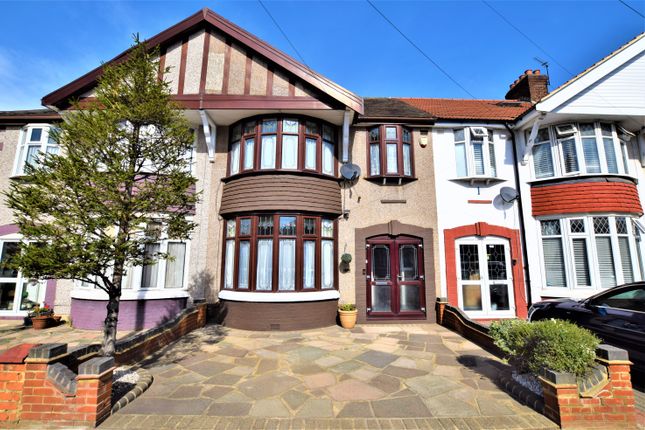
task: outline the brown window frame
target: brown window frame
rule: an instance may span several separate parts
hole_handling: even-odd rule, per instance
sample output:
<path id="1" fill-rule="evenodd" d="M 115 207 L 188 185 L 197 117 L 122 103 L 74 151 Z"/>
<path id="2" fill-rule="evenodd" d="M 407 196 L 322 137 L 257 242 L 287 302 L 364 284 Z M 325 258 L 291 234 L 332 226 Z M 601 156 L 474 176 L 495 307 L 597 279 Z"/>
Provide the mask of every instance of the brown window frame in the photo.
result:
<path id="1" fill-rule="evenodd" d="M 305 213 L 283 212 L 259 212 L 237 216 L 223 220 L 223 249 L 221 261 L 221 276 L 220 289 L 228 291 L 240 291 L 260 293 L 286 293 L 320 291 L 338 290 L 338 272 L 337 268 L 338 254 L 338 220 L 332 216 L 328 216 Z M 295 280 L 295 290 L 279 290 L 279 242 L 281 238 L 296 239 Z M 272 290 L 256 290 L 257 252 L 258 240 L 272 238 Z M 334 280 L 333 289 L 322 289 L 322 240 L 332 240 L 334 246 L 332 263 Z M 315 287 L 304 289 L 304 241 L 315 241 Z M 250 245 L 249 260 L 249 288 L 239 288 L 239 259 L 240 245 L 241 241 L 249 241 Z M 225 288 L 226 262 L 226 244 L 228 240 L 234 240 L 234 251 L 233 288 Z M 281 217 L 296 217 L 296 235 L 281 235 L 279 225 Z M 271 216 L 273 221 L 273 230 L 271 235 L 258 235 L 258 224 L 259 218 L 264 216 Z M 333 237 L 322 237 L 322 220 L 331 220 L 333 224 Z M 241 219 L 251 219 L 251 235 L 240 235 Z M 315 219 L 315 233 L 304 235 L 304 222 L 306 218 Z M 227 237 L 227 224 L 231 219 L 235 219 L 235 237 Z"/>
<path id="2" fill-rule="evenodd" d="M 405 180 L 416 180 L 414 149 L 413 129 L 395 124 L 381 124 L 367 128 L 367 143 L 366 147 L 367 161 L 367 179 L 382 179 L 393 178 Z M 397 152 L 397 173 L 386 173 L 387 163 L 387 144 L 396 144 Z M 372 175 L 371 156 L 371 146 L 378 143 L 379 149 L 379 161 L 380 165 L 379 174 Z M 410 175 L 404 174 L 403 145 L 407 143 L 410 147 Z M 386 129 L 390 127 L 396 127 L 397 139 L 386 139 Z M 377 140 L 371 140 L 371 131 L 378 128 L 379 135 Z M 408 132 L 410 137 L 410 142 L 404 142 L 403 137 L 404 130 Z"/>
<path id="3" fill-rule="evenodd" d="M 228 155 L 226 177 L 236 177 L 244 174 L 261 172 L 266 173 L 277 172 L 303 172 L 326 177 L 338 177 L 339 128 L 334 125 L 322 120 L 301 115 L 290 115 L 281 114 L 277 115 L 261 115 L 245 118 L 231 125 L 229 129 Z M 295 169 L 282 168 L 282 135 L 297 135 L 298 136 L 297 165 Z M 261 150 L 262 136 L 276 135 L 275 164 L 273 168 L 261 169 Z M 307 138 L 316 140 L 316 169 L 305 169 L 306 143 Z M 334 148 L 333 153 L 333 174 L 323 172 L 323 141 L 332 143 Z M 238 172 L 233 174 L 231 167 L 232 158 L 231 153 L 233 144 L 238 142 L 234 137 L 235 131 L 239 127 L 239 167 Z M 245 145 L 246 139 L 254 138 L 253 159 L 253 167 L 249 169 L 244 169 Z M 292 119 L 298 120 L 298 133 L 283 132 L 283 121 Z M 262 121 L 271 119 L 277 120 L 277 127 L 276 132 L 262 132 Z M 331 127 L 333 141 L 325 140 L 323 134 L 323 127 Z M 307 133 L 307 123 L 316 123 L 318 133 Z M 245 125 L 254 121 L 253 131 L 245 134 Z"/>

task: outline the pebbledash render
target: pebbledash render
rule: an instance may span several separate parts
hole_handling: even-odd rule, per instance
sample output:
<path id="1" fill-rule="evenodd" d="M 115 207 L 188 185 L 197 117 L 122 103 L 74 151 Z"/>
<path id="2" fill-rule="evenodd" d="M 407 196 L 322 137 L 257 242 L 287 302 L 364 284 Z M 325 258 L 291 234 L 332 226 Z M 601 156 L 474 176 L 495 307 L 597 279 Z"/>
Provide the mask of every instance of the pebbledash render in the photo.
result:
<path id="1" fill-rule="evenodd" d="M 174 260 L 128 270 L 122 298 L 119 326 L 122 330 L 153 327 L 199 299 L 214 304 L 220 320 L 228 326 L 256 330 L 303 329 L 335 324 L 338 303 L 356 303 L 360 322 L 434 322 L 436 297 L 445 297 L 473 319 L 525 318 L 531 302 L 550 297 L 585 297 L 610 286 L 643 279 L 643 187 L 645 103 L 645 37 L 643 33 L 549 94 L 548 77 L 529 69 L 514 82 L 503 100 L 474 100 L 423 98 L 362 98 L 327 79 L 206 8 L 148 40 L 150 48 L 159 46 L 161 67 L 171 68 L 163 77 L 194 128 L 195 138 L 191 168 L 203 197 L 194 214 L 198 227 L 190 241 L 161 240 L 160 249 L 174 255 Z M 101 67 L 43 97 L 44 110 L 0 112 L 0 188 L 6 190 L 38 152 L 57 152 L 57 146 L 47 138 L 73 98 L 91 99 Z M 57 314 L 68 316 L 76 327 L 97 329 L 102 325 L 107 297 L 101 291 L 69 280 L 30 281 L 18 271 L 0 270 L 0 318 L 22 318 L 34 304 L 52 304 Z M 0 204 L 0 259 L 8 260 L 21 237 L 8 209 Z"/>

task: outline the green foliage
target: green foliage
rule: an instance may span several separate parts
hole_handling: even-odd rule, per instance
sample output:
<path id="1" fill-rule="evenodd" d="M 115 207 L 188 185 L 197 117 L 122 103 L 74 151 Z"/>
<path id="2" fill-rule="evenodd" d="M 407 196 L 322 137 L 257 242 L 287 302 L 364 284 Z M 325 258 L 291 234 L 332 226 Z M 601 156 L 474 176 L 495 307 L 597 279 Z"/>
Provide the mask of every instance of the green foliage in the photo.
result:
<path id="1" fill-rule="evenodd" d="M 356 309 L 356 308 L 355 304 L 351 304 L 347 303 L 348 304 L 343 304 L 339 305 L 339 310 L 344 311 L 355 311 Z"/>
<path id="2" fill-rule="evenodd" d="M 180 109 L 171 102 L 168 84 L 159 79 L 158 51 L 148 52 L 144 44 L 136 38 L 126 61 L 105 67 L 95 92 L 95 101 L 81 105 L 72 101 L 72 109 L 64 113 L 64 120 L 51 136 L 60 147 L 60 153 L 39 158 L 34 166 L 27 166 L 23 180 L 12 182 L 6 194 L 7 202 L 26 241 L 21 244 L 21 252 L 13 263 L 29 278 L 75 279 L 94 284 L 108 293 L 112 304 L 113 322 L 115 328 L 122 279 L 128 266 L 151 264 L 167 255 L 145 253 L 145 245 L 158 241 L 160 231 L 175 239 L 186 240 L 196 225 L 188 218 L 199 198 L 194 191 L 195 180 L 189 171 L 189 160 L 186 156 L 193 146 L 194 138 L 190 126 Z"/>
<path id="3" fill-rule="evenodd" d="M 513 364 L 522 372 L 539 373 L 541 369 L 548 369 L 560 372 L 568 372 L 582 377 L 593 367 L 595 360 L 595 351 L 600 341 L 593 333 L 572 323 L 561 320 L 550 319 L 533 323 L 517 320 L 492 323 L 490 333 L 496 345 L 506 353 Z"/>

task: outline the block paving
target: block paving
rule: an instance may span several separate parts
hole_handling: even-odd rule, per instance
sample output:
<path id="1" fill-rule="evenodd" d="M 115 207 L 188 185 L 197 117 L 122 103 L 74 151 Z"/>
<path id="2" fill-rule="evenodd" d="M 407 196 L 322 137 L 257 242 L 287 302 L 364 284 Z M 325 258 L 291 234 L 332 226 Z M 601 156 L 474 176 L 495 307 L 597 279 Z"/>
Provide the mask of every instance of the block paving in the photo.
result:
<path id="1" fill-rule="evenodd" d="M 337 327 L 294 332 L 251 332 L 210 325 L 190 333 L 175 343 L 159 351 L 140 364 L 154 376 L 154 382 L 143 395 L 113 415 L 101 425 L 99 429 L 179 429 L 183 428 L 216 429 L 426 429 L 550 429 L 558 427 L 547 418 L 514 400 L 495 384 L 496 376 L 506 365 L 490 354 L 453 332 L 435 324 L 405 325 L 364 325 L 350 331 Z"/>

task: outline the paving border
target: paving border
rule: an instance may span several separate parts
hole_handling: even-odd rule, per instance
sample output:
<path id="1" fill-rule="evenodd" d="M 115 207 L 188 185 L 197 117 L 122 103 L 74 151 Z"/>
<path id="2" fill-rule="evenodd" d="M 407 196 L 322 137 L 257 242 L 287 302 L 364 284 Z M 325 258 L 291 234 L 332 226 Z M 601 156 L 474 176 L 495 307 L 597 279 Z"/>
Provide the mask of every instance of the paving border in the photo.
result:
<path id="1" fill-rule="evenodd" d="M 513 379 L 511 371 L 502 371 L 498 377 L 498 382 L 502 389 L 509 394 L 515 399 L 533 409 L 537 412 L 544 414 L 544 399 L 536 394 Z"/>
<path id="2" fill-rule="evenodd" d="M 139 375 L 139 379 L 135 386 L 123 396 L 112 406 L 111 411 L 112 414 L 116 412 L 125 406 L 133 401 L 142 394 L 149 388 L 152 383 L 154 379 L 151 373 L 147 370 L 143 368 L 139 368 L 134 371 Z"/>

